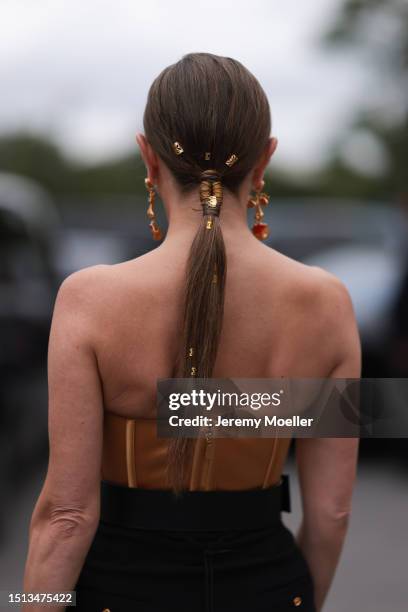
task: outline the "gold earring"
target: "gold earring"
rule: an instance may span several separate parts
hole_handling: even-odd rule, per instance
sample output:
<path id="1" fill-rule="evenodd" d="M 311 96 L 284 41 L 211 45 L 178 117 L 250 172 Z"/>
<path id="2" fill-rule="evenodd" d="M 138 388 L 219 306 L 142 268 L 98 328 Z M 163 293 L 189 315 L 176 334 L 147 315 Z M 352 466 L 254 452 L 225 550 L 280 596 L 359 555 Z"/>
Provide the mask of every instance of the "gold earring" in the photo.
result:
<path id="1" fill-rule="evenodd" d="M 155 194 L 154 185 L 148 177 L 145 180 L 145 185 L 148 192 L 148 203 L 147 216 L 150 220 L 149 224 L 152 234 L 153 239 L 157 241 L 161 240 L 163 236 L 162 232 L 157 223 L 155 214 L 154 209 L 154 202 Z"/>
<path id="2" fill-rule="evenodd" d="M 269 235 L 269 229 L 268 224 L 263 222 L 264 213 L 262 207 L 267 205 L 269 201 L 269 195 L 262 191 L 265 183 L 262 181 L 260 189 L 255 191 L 255 196 L 250 197 L 248 201 L 248 208 L 255 208 L 255 219 L 254 224 L 252 228 L 252 232 L 257 239 L 261 240 L 266 240 Z"/>

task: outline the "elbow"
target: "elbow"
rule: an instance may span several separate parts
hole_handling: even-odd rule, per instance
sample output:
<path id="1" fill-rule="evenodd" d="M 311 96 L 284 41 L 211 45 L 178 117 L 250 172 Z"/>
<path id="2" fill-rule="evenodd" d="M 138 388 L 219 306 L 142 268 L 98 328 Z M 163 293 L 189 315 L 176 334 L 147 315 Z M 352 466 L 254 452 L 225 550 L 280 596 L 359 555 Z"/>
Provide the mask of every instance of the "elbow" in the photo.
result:
<path id="1" fill-rule="evenodd" d="M 58 538 L 65 539 L 69 539 L 77 537 L 88 537 L 95 533 L 99 520 L 99 516 L 98 512 L 84 507 L 46 504 L 46 507 L 39 508 L 33 515 L 30 526 L 30 532 L 47 531 L 54 533 Z"/>
<path id="2" fill-rule="evenodd" d="M 340 530 L 347 530 L 349 523 L 351 514 L 350 509 L 345 509 L 339 508 L 337 509 L 332 509 L 326 513 L 326 520 L 335 526 Z"/>
<path id="3" fill-rule="evenodd" d="M 51 530 L 58 532 L 59 536 L 63 538 L 81 537 L 95 532 L 98 524 L 98 517 L 96 513 L 90 512 L 85 509 L 70 507 L 55 507 L 50 510 L 48 521 L 49 526 Z"/>
<path id="4" fill-rule="evenodd" d="M 345 533 L 347 530 L 349 525 L 351 514 L 351 508 L 348 506 L 340 506 L 328 503 L 322 502 L 310 510 L 304 513 L 304 524 L 316 529 L 320 532 L 325 532 L 330 533 L 334 532 Z"/>

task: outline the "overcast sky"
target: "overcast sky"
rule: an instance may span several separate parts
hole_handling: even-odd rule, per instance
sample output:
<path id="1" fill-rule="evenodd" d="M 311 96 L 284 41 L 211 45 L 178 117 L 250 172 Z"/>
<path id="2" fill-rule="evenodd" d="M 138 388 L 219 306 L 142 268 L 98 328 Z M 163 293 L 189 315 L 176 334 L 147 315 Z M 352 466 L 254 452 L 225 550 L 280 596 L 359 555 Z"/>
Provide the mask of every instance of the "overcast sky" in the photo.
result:
<path id="1" fill-rule="evenodd" d="M 91 162 L 131 149 L 134 145 L 134 133 L 142 128 L 142 115 L 149 84 L 162 69 L 188 52 L 202 51 L 231 56 L 245 64 L 261 82 L 269 98 L 273 117 L 273 132 L 279 139 L 279 149 L 275 157 L 279 164 L 294 169 L 312 169 L 320 164 L 334 138 L 350 120 L 360 101 L 366 94 L 368 77 L 355 56 L 348 54 L 332 54 L 319 44 L 321 34 L 333 20 L 342 0 L 226 0 L 222 1 L 152 0 L 0 0 L 0 133 L 20 128 L 34 128 L 51 134 L 69 153 Z"/>

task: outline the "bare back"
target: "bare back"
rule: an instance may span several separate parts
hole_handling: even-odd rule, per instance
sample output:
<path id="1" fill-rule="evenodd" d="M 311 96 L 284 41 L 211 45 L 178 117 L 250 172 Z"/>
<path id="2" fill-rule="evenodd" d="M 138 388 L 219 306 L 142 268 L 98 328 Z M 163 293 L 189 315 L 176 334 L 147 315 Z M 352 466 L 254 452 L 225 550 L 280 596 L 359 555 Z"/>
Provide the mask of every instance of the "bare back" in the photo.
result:
<path id="1" fill-rule="evenodd" d="M 301 264 L 259 243 L 249 235 L 247 244 L 227 242 L 227 256 L 228 266 L 223 329 L 214 373 L 215 377 L 251 377 L 262 378 L 283 376 L 314 377 L 328 377 L 341 360 L 341 351 L 348 351 L 346 336 L 340 345 L 336 340 L 344 330 L 341 320 L 347 306 L 347 292 L 338 280 L 322 270 Z M 130 418 L 149 414 L 155 405 L 156 379 L 174 376 L 174 366 L 179 346 L 185 277 L 186 254 L 174 245 L 164 244 L 144 256 L 115 265 L 89 268 L 76 273 L 85 277 L 93 323 L 96 353 L 104 392 L 105 410 Z"/>

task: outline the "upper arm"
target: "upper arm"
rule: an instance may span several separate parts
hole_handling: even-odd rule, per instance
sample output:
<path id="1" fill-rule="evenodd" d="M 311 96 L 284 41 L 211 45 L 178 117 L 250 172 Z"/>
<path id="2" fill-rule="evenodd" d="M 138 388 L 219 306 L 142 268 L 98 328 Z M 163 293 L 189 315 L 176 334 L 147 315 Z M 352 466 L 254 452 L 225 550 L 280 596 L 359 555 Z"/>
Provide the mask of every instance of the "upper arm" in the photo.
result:
<path id="1" fill-rule="evenodd" d="M 50 453 L 47 475 L 39 501 L 39 509 L 45 513 L 49 512 L 68 511 L 95 521 L 99 512 L 99 495 L 103 424 L 103 399 L 94 346 L 95 318 L 95 299 L 100 265 L 81 270 L 69 276 L 61 285 L 55 302 L 48 347 L 48 390 L 49 394 L 48 417 Z"/>
<path id="2" fill-rule="evenodd" d="M 332 372 L 328 375 L 333 378 L 359 378 L 361 375 L 361 344 L 352 301 L 349 293 L 346 287 L 335 277 L 331 277 L 331 288 L 328 292 L 327 300 L 328 306 L 332 312 L 330 323 L 333 347 L 334 362 Z"/>
<path id="3" fill-rule="evenodd" d="M 305 438 L 296 440 L 296 456 L 302 499 L 304 517 L 306 521 L 317 519 L 323 515 L 333 518 L 346 516 L 350 509 L 358 455 L 358 438 Z M 340 281 L 331 275 L 327 275 L 328 283 L 324 290 L 325 317 L 323 316 L 324 336 L 330 344 L 330 348 L 333 359 L 328 376 L 334 378 L 359 378 L 361 374 L 361 346 L 352 303 L 348 291 Z"/>

